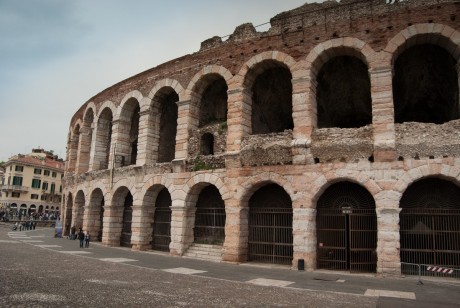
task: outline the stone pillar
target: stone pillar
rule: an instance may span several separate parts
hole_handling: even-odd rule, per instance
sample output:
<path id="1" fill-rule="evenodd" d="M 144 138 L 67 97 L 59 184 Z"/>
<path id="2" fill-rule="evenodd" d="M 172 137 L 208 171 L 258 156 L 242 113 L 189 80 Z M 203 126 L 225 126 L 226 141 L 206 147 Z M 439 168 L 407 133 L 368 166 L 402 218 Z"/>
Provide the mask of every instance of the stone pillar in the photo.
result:
<path id="1" fill-rule="evenodd" d="M 63 217 L 62 221 L 64 222 L 63 227 L 63 236 L 65 236 L 69 235 L 71 226 L 72 226 L 72 206 L 69 206 L 67 203 L 67 205 L 65 208 Z M 69 203 L 69 201 L 66 202 Z M 38 207 L 37 210 L 38 212 Z"/>
<path id="2" fill-rule="evenodd" d="M 89 232 L 91 237 L 91 240 L 94 241 L 96 240 L 100 229 L 100 213 L 101 211 L 100 206 L 95 206 L 90 203 L 89 205 L 85 207 L 83 219 L 83 230 Z"/>
<path id="3" fill-rule="evenodd" d="M 103 222 L 104 226 L 103 230 L 102 243 L 108 246 L 120 246 L 120 240 L 122 228 L 123 217 L 123 213 L 124 207 L 122 206 L 116 206 L 110 205 L 112 206 L 105 207 Z"/>
<path id="4" fill-rule="evenodd" d="M 312 270 L 316 269 L 317 242 L 316 233 L 316 209 L 310 208 L 293 208 L 293 247 L 294 245 L 293 267 L 297 269 L 298 260 L 303 258 L 306 271 L 307 270 Z"/>
<path id="5" fill-rule="evenodd" d="M 295 72 L 294 71 L 294 76 L 302 72 L 304 75 L 293 77 L 292 83 L 293 89 L 292 103 L 293 111 L 293 119 L 294 125 L 292 146 L 293 164 L 300 164 L 313 163 L 313 157 L 310 150 L 311 142 L 311 135 L 314 127 L 313 118 L 316 118 L 316 98 L 310 96 L 315 95 L 316 83 L 309 78 L 305 77 L 307 72 L 300 70 Z"/>
<path id="6" fill-rule="evenodd" d="M 110 157 L 109 162 L 109 166 L 113 165 L 112 164 L 112 160 L 114 160 L 114 168 L 122 167 L 129 164 L 130 142 L 129 144 L 130 125 L 130 121 L 121 118 L 113 121 L 113 138 L 114 144 L 112 144 L 112 149 Z M 116 157 L 112 157 L 113 152 Z"/>
<path id="7" fill-rule="evenodd" d="M 371 87 L 372 107 L 373 141 L 374 139 L 374 162 L 387 162 L 396 160 L 396 151 L 395 147 L 396 143 L 395 136 L 394 111 L 392 84 L 392 72 L 391 67 L 376 67 L 369 70 L 370 74 Z"/>
<path id="8" fill-rule="evenodd" d="M 225 236 L 225 240 L 222 259 L 223 261 L 236 262 L 243 262 L 247 261 L 248 253 L 248 221 L 249 209 L 248 207 L 242 208 L 238 206 L 237 200 L 228 200 L 226 203 L 226 215 Z"/>
<path id="9" fill-rule="evenodd" d="M 377 265 L 377 273 L 382 274 L 388 274 L 399 275 L 401 274 L 400 253 L 400 244 L 399 221 L 399 214 L 401 210 L 400 208 L 385 208 L 376 210 L 377 214 L 377 256 L 378 260 Z"/>
<path id="10" fill-rule="evenodd" d="M 83 173 L 87 172 L 89 167 L 90 153 L 92 135 L 92 131 L 90 126 L 83 126 L 81 129 L 80 133 L 79 146 L 78 145 L 79 151 L 76 166 L 76 173 Z"/>
<path id="11" fill-rule="evenodd" d="M 91 158 L 90 167 L 91 170 L 96 170 L 107 169 L 111 168 L 111 151 L 114 145 L 111 140 L 112 135 L 109 135 L 110 129 L 111 124 L 112 126 L 112 121 L 103 119 L 100 118 L 97 125 L 97 129 L 95 130 L 95 134 L 93 139 L 95 139 L 94 144 L 94 154 Z M 109 160 L 106 159 L 107 155 L 107 148 L 109 141 L 111 145 L 109 156 Z"/>
<path id="12" fill-rule="evenodd" d="M 241 149 L 241 142 L 244 136 L 250 134 L 252 130 L 251 121 L 251 112 L 252 108 L 250 103 L 252 100 L 251 95 L 248 91 L 241 88 L 230 90 L 228 90 L 228 113 L 227 117 L 228 119 L 227 123 L 228 127 L 227 136 L 227 153 L 238 153 Z"/>
<path id="13" fill-rule="evenodd" d="M 155 125 L 153 115 L 150 110 L 141 110 L 140 114 L 139 123 L 138 150 L 137 160 L 136 165 L 141 166 L 147 164 L 151 164 L 154 162 L 153 155 L 154 154 L 152 149 L 154 142 L 154 133 Z"/>
<path id="14" fill-rule="evenodd" d="M 152 235 L 153 231 L 153 220 L 155 207 L 151 206 L 144 206 L 140 205 L 133 205 L 132 220 L 132 237 L 131 235 L 132 250 L 146 250 L 151 248 Z"/>
<path id="15" fill-rule="evenodd" d="M 75 131 L 74 129 L 74 133 L 71 138 L 69 147 L 68 162 L 67 170 L 68 172 L 72 172 L 76 170 L 76 166 L 78 154 L 80 131 Z"/>
<path id="16" fill-rule="evenodd" d="M 177 126 L 176 137 L 175 156 L 175 160 L 183 160 L 187 158 L 188 154 L 188 145 L 189 131 L 188 133 L 190 123 L 192 122 L 195 116 L 190 113 L 191 109 L 190 100 L 181 101 L 177 102 L 178 108 L 178 113 Z"/>
<path id="17" fill-rule="evenodd" d="M 170 254 L 173 255 L 182 256 L 191 244 L 193 243 L 194 239 L 193 226 L 194 228 L 195 215 L 196 207 L 190 207 L 180 206 L 174 205 L 175 199 L 171 208 L 172 211 L 171 216 L 171 233 Z"/>

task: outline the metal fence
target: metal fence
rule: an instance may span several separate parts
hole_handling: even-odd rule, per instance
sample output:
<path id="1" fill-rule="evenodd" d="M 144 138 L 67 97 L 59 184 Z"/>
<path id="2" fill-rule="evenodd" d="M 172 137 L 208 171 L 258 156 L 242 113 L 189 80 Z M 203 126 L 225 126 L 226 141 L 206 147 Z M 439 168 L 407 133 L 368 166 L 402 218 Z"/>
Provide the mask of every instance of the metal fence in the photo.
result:
<path id="1" fill-rule="evenodd" d="M 249 261 L 255 261 L 264 263 L 281 264 L 292 264 L 293 254 L 292 216 L 293 216 L 292 208 L 250 208 L 249 217 L 249 226 L 248 257 Z"/>
<path id="2" fill-rule="evenodd" d="M 158 207 L 155 211 L 153 229 L 152 249 L 162 251 L 169 252 L 169 245 L 171 241 L 171 234 L 170 230 L 171 220 L 171 209 L 168 207 Z"/>
<path id="3" fill-rule="evenodd" d="M 225 239 L 225 223 L 226 219 L 225 208 L 202 208 L 198 207 L 196 210 L 195 217 L 194 238 L 195 243 L 207 244 L 222 245 Z"/>

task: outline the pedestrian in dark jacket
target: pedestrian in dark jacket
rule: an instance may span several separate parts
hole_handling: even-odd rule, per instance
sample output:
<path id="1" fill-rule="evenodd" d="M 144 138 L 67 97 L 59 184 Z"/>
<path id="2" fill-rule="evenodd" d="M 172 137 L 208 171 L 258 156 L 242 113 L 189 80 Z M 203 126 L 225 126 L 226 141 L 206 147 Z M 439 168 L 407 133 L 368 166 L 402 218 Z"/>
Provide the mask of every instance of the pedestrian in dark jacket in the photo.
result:
<path id="1" fill-rule="evenodd" d="M 80 248 L 83 248 L 83 244 L 84 242 L 85 236 L 81 228 L 80 229 L 78 234 L 78 238 L 80 241 Z"/>

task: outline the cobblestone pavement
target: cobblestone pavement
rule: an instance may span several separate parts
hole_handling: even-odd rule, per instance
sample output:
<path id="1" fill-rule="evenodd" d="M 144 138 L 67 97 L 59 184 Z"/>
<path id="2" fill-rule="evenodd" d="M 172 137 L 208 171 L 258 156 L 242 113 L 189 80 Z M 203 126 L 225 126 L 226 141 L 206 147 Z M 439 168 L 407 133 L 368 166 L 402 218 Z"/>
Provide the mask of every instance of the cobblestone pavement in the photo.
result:
<path id="1" fill-rule="evenodd" d="M 368 275 L 348 275 L 333 273 L 294 271 L 287 268 L 207 262 L 193 259 L 172 257 L 161 253 L 143 252 L 133 252 L 128 249 L 107 247 L 91 242 L 90 248 L 80 249 L 78 242 L 60 238 L 53 238 L 53 229 L 42 229 L 33 231 L 11 232 L 8 225 L 0 225 L 0 307 L 209 307 L 420 307 L 460 307 L 460 284 L 446 281 L 428 281 L 419 286 L 416 279 L 379 278 Z"/>

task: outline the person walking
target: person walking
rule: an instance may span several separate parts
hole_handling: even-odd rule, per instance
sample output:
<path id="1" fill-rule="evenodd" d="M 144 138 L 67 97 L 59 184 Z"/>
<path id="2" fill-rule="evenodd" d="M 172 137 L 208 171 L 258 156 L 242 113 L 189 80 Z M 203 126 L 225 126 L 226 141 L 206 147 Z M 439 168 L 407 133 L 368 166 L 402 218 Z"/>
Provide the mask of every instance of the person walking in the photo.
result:
<path id="1" fill-rule="evenodd" d="M 85 248 L 89 248 L 90 236 L 89 232 L 88 230 L 85 236 Z"/>
<path id="2" fill-rule="evenodd" d="M 82 230 L 81 227 L 78 234 L 78 238 L 80 241 L 80 248 L 83 248 L 84 238 L 85 240 L 85 235 Z"/>

